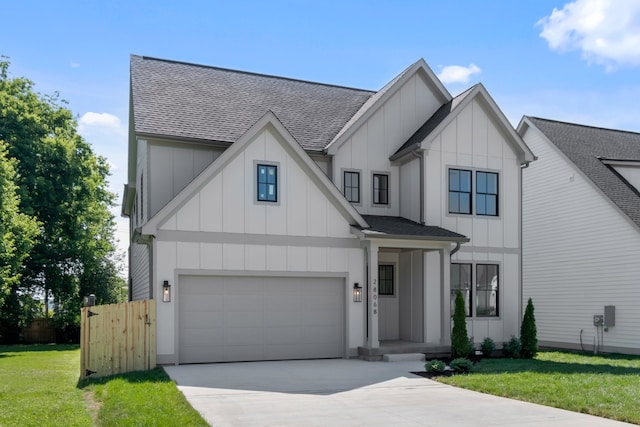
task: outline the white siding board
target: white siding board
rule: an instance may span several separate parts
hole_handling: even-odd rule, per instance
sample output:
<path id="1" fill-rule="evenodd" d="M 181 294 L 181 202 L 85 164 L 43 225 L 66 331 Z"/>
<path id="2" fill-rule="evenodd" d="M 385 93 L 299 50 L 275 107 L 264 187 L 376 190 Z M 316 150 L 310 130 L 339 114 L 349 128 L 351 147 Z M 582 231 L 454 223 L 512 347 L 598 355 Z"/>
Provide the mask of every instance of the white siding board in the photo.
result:
<path id="1" fill-rule="evenodd" d="M 132 300 L 140 300 L 149 298 L 149 288 L 150 284 L 149 271 L 149 253 L 148 246 L 137 244 L 132 242 L 130 247 L 131 255 L 130 275 L 132 280 Z"/>

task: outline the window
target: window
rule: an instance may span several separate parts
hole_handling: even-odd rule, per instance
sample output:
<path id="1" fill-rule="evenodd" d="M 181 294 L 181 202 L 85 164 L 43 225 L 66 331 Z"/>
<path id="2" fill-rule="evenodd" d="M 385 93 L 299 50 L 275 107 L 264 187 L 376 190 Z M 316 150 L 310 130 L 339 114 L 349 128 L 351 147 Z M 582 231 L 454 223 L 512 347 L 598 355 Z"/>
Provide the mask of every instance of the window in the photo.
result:
<path id="1" fill-rule="evenodd" d="M 360 173 L 351 171 L 344 171 L 344 194 L 346 198 L 349 202 L 356 203 L 360 203 Z"/>
<path id="2" fill-rule="evenodd" d="M 476 316 L 480 317 L 499 316 L 498 306 L 499 296 L 498 266 L 494 264 L 478 264 L 476 267 Z"/>
<path id="3" fill-rule="evenodd" d="M 465 301 L 465 309 L 467 317 L 495 317 L 499 316 L 499 268 L 497 264 L 475 264 L 475 287 L 470 285 L 474 282 L 472 277 L 473 265 L 469 263 L 451 263 L 450 285 L 451 289 L 450 295 L 451 315 L 453 316 L 457 291 L 460 290 Z"/>
<path id="4" fill-rule="evenodd" d="M 386 295 L 390 296 L 394 295 L 394 265 L 379 265 L 378 268 L 379 295 Z"/>
<path id="5" fill-rule="evenodd" d="M 449 169 L 449 213 L 466 214 L 472 214 L 471 199 L 471 171 L 467 170 L 453 169 Z"/>
<path id="6" fill-rule="evenodd" d="M 373 203 L 376 204 L 388 205 L 388 175 L 384 174 L 373 174 Z"/>
<path id="7" fill-rule="evenodd" d="M 471 316 L 471 264 L 457 264 L 451 263 L 450 287 L 451 295 L 451 312 L 453 316 L 455 308 L 455 300 L 458 291 L 461 291 L 465 302 L 465 310 L 467 318 Z"/>
<path id="8" fill-rule="evenodd" d="M 257 200 L 265 202 L 277 202 L 278 200 L 277 165 L 271 165 L 257 164 Z"/>
<path id="9" fill-rule="evenodd" d="M 476 215 L 498 216 L 498 174 L 496 173 L 477 171 L 476 174 Z"/>

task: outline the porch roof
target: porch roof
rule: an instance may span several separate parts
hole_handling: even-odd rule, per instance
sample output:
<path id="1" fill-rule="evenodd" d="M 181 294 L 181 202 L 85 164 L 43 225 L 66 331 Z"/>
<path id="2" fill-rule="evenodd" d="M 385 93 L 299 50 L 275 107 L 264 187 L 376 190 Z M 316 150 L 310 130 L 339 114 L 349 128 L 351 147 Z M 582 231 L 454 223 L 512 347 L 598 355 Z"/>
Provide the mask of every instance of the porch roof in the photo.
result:
<path id="1" fill-rule="evenodd" d="M 458 242 L 462 243 L 469 242 L 469 238 L 461 234 L 436 226 L 424 225 L 402 217 L 370 215 L 361 215 L 370 226 L 369 228 L 357 227 L 366 237 L 404 239 L 415 240 L 423 240 L 453 242 Z"/>

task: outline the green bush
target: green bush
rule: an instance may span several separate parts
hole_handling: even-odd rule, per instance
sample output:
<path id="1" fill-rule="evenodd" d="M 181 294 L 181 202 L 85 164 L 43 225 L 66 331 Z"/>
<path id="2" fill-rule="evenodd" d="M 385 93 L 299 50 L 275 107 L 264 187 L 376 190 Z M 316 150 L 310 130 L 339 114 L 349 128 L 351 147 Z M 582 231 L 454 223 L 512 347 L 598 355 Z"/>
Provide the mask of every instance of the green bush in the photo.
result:
<path id="1" fill-rule="evenodd" d="M 509 341 L 503 344 L 503 351 L 505 356 L 511 358 L 519 358 L 521 350 L 521 342 L 519 338 L 512 335 Z"/>
<path id="2" fill-rule="evenodd" d="M 429 361 L 425 364 L 425 368 L 427 372 L 434 373 L 442 373 L 445 371 L 446 365 L 443 361 L 436 359 Z"/>
<path id="3" fill-rule="evenodd" d="M 466 358 L 471 353 L 472 349 L 467 333 L 466 324 L 466 315 L 465 304 L 462 292 L 458 290 L 456 295 L 453 319 L 453 325 L 451 351 L 452 358 Z"/>
<path id="4" fill-rule="evenodd" d="M 496 346 L 494 342 L 490 337 L 485 337 L 481 345 L 481 350 L 483 354 L 483 356 L 488 358 L 492 356 L 493 352 L 496 350 Z"/>
<path id="5" fill-rule="evenodd" d="M 456 373 L 461 373 L 465 374 L 470 372 L 473 366 L 473 362 L 465 358 L 458 358 L 453 360 L 450 364 L 451 369 Z"/>
<path id="6" fill-rule="evenodd" d="M 527 359 L 531 359 L 535 357 L 538 351 L 537 331 L 536 326 L 534 312 L 534 308 L 531 297 L 530 299 L 529 297 L 521 327 L 520 337 L 521 345 L 521 357 Z"/>

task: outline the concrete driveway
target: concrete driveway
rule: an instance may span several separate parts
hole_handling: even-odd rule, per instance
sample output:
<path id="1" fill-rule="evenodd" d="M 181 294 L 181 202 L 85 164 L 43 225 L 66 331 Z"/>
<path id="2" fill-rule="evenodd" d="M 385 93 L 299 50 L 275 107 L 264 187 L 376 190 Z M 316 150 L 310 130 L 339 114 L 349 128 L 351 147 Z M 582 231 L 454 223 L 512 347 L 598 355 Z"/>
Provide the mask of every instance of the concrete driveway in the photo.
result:
<path id="1" fill-rule="evenodd" d="M 357 360 L 334 359 L 323 360 L 231 363 L 196 365 L 165 366 L 165 370 L 176 383 L 192 406 L 213 426 L 383 426 L 556 426 L 560 427 L 619 426 L 627 424 L 600 418 L 459 389 L 410 374 L 424 369 L 423 362 L 368 362 Z"/>

